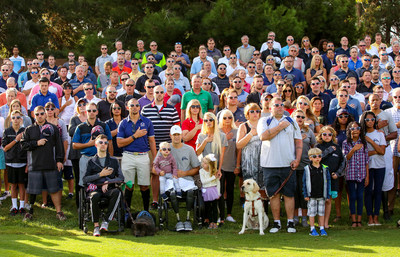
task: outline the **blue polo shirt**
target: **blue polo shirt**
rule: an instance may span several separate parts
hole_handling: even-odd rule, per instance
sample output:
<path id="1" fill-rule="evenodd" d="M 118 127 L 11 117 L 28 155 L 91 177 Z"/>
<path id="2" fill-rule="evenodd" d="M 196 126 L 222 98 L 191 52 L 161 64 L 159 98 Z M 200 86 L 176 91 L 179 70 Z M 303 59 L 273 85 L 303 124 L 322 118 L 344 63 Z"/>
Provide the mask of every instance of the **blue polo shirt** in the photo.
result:
<path id="1" fill-rule="evenodd" d="M 144 136 L 137 138 L 131 143 L 123 148 L 123 151 L 136 152 L 146 152 L 150 151 L 149 143 L 148 141 L 148 137 L 155 137 L 153 125 L 150 119 L 140 115 L 140 117 L 136 123 L 136 124 L 131 120 L 129 116 L 121 121 L 118 128 L 117 138 L 127 138 L 131 136 L 135 133 L 137 129 L 146 129 L 148 133 Z"/>
<path id="2" fill-rule="evenodd" d="M 30 110 L 32 111 L 38 106 L 42 106 L 44 107 L 46 103 L 51 102 L 59 109 L 59 103 L 58 99 L 56 95 L 48 91 L 46 95 L 43 95 L 40 90 L 38 93 L 33 96 Z"/>
<path id="3" fill-rule="evenodd" d="M 287 71 L 286 68 L 281 68 L 283 69 L 280 69 L 282 77 L 283 78 L 286 76 L 284 75 L 290 74 L 294 76 L 293 82 L 293 86 L 294 85 L 300 82 L 304 82 L 305 80 L 304 74 L 298 69 L 294 68 L 293 67 L 291 71 Z"/>
<path id="4" fill-rule="evenodd" d="M 196 74 L 200 72 L 202 68 L 203 63 L 200 59 L 199 61 L 194 62 L 192 65 L 190 73 L 192 74 Z M 213 62 L 211 62 L 212 69 L 212 73 L 217 74 L 217 72 L 215 66 Z"/>
<path id="5" fill-rule="evenodd" d="M 75 78 L 70 80 L 69 82 L 73 88 L 73 90 L 74 90 L 80 86 L 82 84 L 88 83 L 92 84 L 94 89 L 93 94 L 94 95 L 96 95 L 96 86 L 90 79 L 86 78 L 83 79 L 81 83 L 75 76 Z M 84 90 L 82 90 L 80 91 L 73 96 L 77 96 L 79 98 L 83 98 L 85 95 Z"/>
<path id="6" fill-rule="evenodd" d="M 91 138 L 91 131 L 93 127 L 99 125 L 103 128 L 108 140 L 112 140 L 112 137 L 110 129 L 108 125 L 107 124 L 96 119 L 96 120 L 93 126 L 87 121 L 82 123 L 78 125 L 76 129 L 73 137 L 72 140 L 73 143 L 88 143 Z M 94 145 L 90 147 L 86 148 L 80 150 L 80 153 L 87 156 L 93 156 L 97 153 L 97 149 Z"/>
<path id="7" fill-rule="evenodd" d="M 390 85 L 393 89 L 399 87 L 400 87 L 400 82 L 399 84 L 397 83 L 393 80 L 391 80 Z"/>

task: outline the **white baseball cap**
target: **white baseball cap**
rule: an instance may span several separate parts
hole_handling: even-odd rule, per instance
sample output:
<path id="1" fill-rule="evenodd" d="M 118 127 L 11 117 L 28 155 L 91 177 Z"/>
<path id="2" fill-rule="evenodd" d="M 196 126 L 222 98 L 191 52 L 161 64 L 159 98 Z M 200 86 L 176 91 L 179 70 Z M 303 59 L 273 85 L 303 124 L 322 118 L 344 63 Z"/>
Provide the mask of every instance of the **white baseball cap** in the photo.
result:
<path id="1" fill-rule="evenodd" d="M 170 132 L 171 135 L 178 134 L 182 134 L 182 130 L 180 126 L 176 125 L 175 125 L 171 127 Z"/>

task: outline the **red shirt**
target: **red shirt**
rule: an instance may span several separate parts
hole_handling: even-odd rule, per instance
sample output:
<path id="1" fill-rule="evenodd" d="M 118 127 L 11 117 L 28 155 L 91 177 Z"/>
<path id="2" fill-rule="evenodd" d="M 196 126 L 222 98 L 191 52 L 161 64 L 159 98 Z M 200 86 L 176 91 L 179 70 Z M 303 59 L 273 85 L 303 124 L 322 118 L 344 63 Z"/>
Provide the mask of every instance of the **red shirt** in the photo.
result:
<path id="1" fill-rule="evenodd" d="M 189 119 L 184 120 L 182 124 L 182 131 L 186 130 L 190 131 L 195 128 L 196 124 L 193 120 L 192 118 L 187 118 Z M 195 151 L 196 149 L 196 144 L 197 138 L 201 130 L 197 130 L 197 131 L 194 137 L 190 140 L 185 142 L 185 144 L 186 144 L 193 147 Z M 199 123 L 202 124 L 203 122 L 202 118 L 201 120 L 200 118 Z"/>
<path id="2" fill-rule="evenodd" d="M 174 106 L 178 113 L 180 119 L 181 117 L 181 102 L 179 102 Z M 182 95 L 180 90 L 176 88 L 175 88 L 173 92 L 173 95 L 177 95 L 176 94 L 180 95 L 180 96 L 182 100 Z M 170 96 L 166 93 L 165 92 L 164 99 L 164 104 L 166 104 L 170 98 Z"/>
<path id="3" fill-rule="evenodd" d="M 131 68 L 124 66 L 123 69 L 121 69 L 117 66 L 111 69 L 114 71 L 117 71 L 119 75 L 123 72 L 127 72 L 129 74 L 132 70 Z"/>

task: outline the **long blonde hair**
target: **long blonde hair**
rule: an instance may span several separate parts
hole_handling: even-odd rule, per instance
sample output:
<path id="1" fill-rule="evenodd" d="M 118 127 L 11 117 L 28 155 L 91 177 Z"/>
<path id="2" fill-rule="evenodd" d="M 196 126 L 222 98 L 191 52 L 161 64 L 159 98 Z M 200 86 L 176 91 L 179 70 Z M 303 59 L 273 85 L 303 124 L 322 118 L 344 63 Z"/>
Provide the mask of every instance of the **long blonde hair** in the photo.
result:
<path id="1" fill-rule="evenodd" d="M 228 113 L 232 118 L 231 123 L 231 127 L 232 129 L 236 129 L 237 128 L 235 123 L 235 119 L 233 114 L 230 110 L 226 109 L 222 110 L 219 117 L 218 124 L 219 128 L 223 128 L 223 119 L 224 115 Z"/>
<path id="2" fill-rule="evenodd" d="M 211 130 L 207 127 L 206 122 L 203 122 L 201 132 L 204 135 L 208 135 L 209 133 L 213 133 L 213 140 L 211 144 L 212 147 L 211 148 L 213 153 L 216 154 L 220 154 L 221 152 L 221 137 L 219 128 L 217 125 L 217 120 L 216 116 L 212 113 L 210 112 L 206 112 L 204 115 L 204 119 L 210 119 L 210 118 L 214 120 L 213 123 L 214 121 L 213 131 L 209 131 Z"/>
<path id="3" fill-rule="evenodd" d="M 199 105 L 200 107 L 198 115 L 198 120 L 202 119 L 202 108 L 200 103 L 199 100 L 195 99 L 193 99 L 187 104 L 186 111 L 186 118 L 192 118 L 191 110 L 191 106 L 194 105 Z"/>
<path id="4" fill-rule="evenodd" d="M 301 95 L 303 96 L 299 96 L 297 99 L 296 105 L 296 109 L 301 109 L 297 106 L 300 100 L 302 100 L 307 103 L 309 108 L 306 111 L 305 115 L 315 123 L 317 122 L 317 120 L 313 112 L 312 112 L 310 100 L 309 101 L 308 97 Z"/>
<path id="5" fill-rule="evenodd" d="M 21 113 L 22 113 L 22 106 L 20 100 L 16 99 L 12 100 L 9 106 L 9 111 L 7 117 L 5 118 L 4 125 L 4 129 L 9 128 L 11 125 L 11 115 L 14 110 L 13 111 L 12 106 L 16 103 L 18 103 L 19 104 Z M 23 114 L 21 118 L 23 119 L 23 115 L 24 116 Z"/>
<path id="6" fill-rule="evenodd" d="M 320 59 L 320 63 L 318 69 L 319 70 L 323 69 L 323 60 L 321 56 L 317 54 L 315 55 L 314 55 L 311 61 L 310 68 L 312 69 L 316 69 L 316 65 L 315 62 L 318 57 Z"/>

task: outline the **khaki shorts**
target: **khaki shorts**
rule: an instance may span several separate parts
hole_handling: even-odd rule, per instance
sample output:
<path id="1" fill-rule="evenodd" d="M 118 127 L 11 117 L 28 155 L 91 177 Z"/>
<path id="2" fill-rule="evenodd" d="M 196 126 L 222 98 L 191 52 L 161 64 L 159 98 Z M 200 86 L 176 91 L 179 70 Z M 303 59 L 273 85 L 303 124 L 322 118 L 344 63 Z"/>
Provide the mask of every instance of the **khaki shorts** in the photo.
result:
<path id="1" fill-rule="evenodd" d="M 127 153 L 123 153 L 121 164 L 122 172 L 125 178 L 125 182 L 130 181 L 135 185 L 135 178 L 137 174 L 137 184 L 141 186 L 150 186 L 150 159 L 148 154 L 140 155 L 134 155 Z"/>

